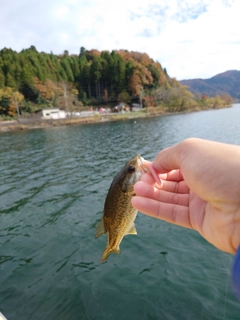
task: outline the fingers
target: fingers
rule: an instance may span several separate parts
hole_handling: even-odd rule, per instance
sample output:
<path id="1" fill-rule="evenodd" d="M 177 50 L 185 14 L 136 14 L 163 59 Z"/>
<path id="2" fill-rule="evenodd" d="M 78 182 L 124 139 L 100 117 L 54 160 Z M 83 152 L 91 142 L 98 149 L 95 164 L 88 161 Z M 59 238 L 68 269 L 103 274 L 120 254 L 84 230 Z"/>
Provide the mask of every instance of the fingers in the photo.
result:
<path id="1" fill-rule="evenodd" d="M 154 217 L 174 224 L 180 226 L 187 228 L 192 228 L 189 217 L 189 209 L 187 206 L 183 206 L 174 204 L 160 202 L 152 199 L 147 199 L 143 197 L 137 196 L 136 196 L 132 198 L 132 204 L 137 210 L 146 214 L 152 217 Z"/>
<path id="2" fill-rule="evenodd" d="M 179 182 L 163 181 L 163 190 L 170 192 L 184 194 L 189 194 L 189 189 L 185 182 L 183 181 Z"/>
<path id="3" fill-rule="evenodd" d="M 188 206 L 189 204 L 189 195 L 188 193 L 184 193 L 184 194 L 172 192 L 168 192 L 164 190 L 158 190 L 160 189 L 154 187 L 143 181 L 140 181 L 134 185 L 134 191 L 136 192 L 137 196 L 139 196 L 147 198 L 146 201 L 150 198 L 158 201 L 161 202 L 176 204 L 184 206 Z"/>
<path id="4" fill-rule="evenodd" d="M 192 228 L 189 217 L 189 190 L 184 182 L 184 181 L 177 182 L 173 181 L 167 181 L 163 180 L 162 189 L 158 189 L 151 184 L 149 184 L 149 180 L 153 180 L 154 185 L 154 180 L 151 176 L 146 174 L 143 178 L 147 181 L 139 181 L 134 185 L 134 189 L 137 195 L 132 198 L 132 204 L 137 210 L 142 212 L 150 216 L 161 219 L 174 224 L 184 227 L 188 228 Z M 183 190 L 187 191 L 182 193 L 179 191 L 185 191 Z M 178 191 L 176 194 L 176 190 Z"/>
<path id="5" fill-rule="evenodd" d="M 162 178 L 166 180 L 173 181 L 180 181 L 184 180 L 182 174 L 180 170 L 173 170 L 171 171 L 166 174 L 161 174 Z"/>
<path id="6" fill-rule="evenodd" d="M 180 177 L 183 177 L 178 173 L 180 172 L 171 172 L 167 174 L 161 174 L 160 177 L 162 181 L 162 185 L 160 186 L 157 184 L 151 174 L 146 174 L 142 175 L 141 180 L 150 185 L 161 190 L 164 190 L 169 192 L 180 193 L 184 194 L 185 193 L 189 193 L 189 189 L 185 182 L 186 181 L 173 181 L 176 180 Z M 165 179 L 170 179 L 168 180 Z"/>
<path id="7" fill-rule="evenodd" d="M 161 179 L 172 181 L 180 181 L 184 180 L 180 170 L 173 170 L 169 172 L 164 174 L 158 174 Z M 148 180 L 151 181 L 156 181 L 156 178 L 154 178 L 153 174 L 146 173 L 142 175 L 145 176 L 145 175 L 150 177 L 154 179 L 152 179 Z M 157 174 L 157 172 L 154 173 Z"/>

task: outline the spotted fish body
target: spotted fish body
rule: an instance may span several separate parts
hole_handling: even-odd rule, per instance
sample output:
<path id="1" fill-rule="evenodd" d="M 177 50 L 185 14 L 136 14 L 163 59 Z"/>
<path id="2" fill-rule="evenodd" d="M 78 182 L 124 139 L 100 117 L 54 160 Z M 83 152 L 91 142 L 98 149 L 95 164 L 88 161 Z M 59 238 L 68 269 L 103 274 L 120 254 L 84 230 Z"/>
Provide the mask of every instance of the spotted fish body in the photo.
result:
<path id="1" fill-rule="evenodd" d="M 144 170 L 143 159 L 139 154 L 135 157 L 127 162 L 114 179 L 111 185 L 106 198 L 104 206 L 103 216 L 97 227 L 96 234 L 96 238 L 107 232 L 108 239 L 107 244 L 102 256 L 102 262 L 106 261 L 106 260 L 111 253 L 120 253 L 120 244 L 124 236 L 128 234 L 137 234 L 134 223 L 138 211 L 131 205 L 131 199 L 134 194 L 133 186 L 140 178 Z"/>

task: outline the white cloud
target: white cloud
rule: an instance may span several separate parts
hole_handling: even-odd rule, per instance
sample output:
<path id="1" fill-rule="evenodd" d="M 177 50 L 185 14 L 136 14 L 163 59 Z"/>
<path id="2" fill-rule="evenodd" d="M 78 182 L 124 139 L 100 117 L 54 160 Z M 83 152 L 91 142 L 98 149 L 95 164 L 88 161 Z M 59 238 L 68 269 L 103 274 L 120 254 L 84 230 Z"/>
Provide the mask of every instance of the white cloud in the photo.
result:
<path id="1" fill-rule="evenodd" d="M 58 18 L 62 19 L 66 19 L 68 16 L 70 12 L 69 8 L 66 6 L 62 5 L 58 7 L 57 7 L 55 12 L 55 16 Z"/>
<path id="2" fill-rule="evenodd" d="M 240 3 L 236 0 L 229 1 L 225 0 L 141 0 L 135 1 L 123 0 L 119 1 L 105 0 L 100 1 L 96 0 L 81 1 L 77 0 L 54 0 L 50 1 L 42 0 L 22 0 L 13 5 L 11 2 L 6 2 L 2 5 L 0 13 L 0 48 L 9 47 L 18 51 L 34 44 L 39 51 L 61 53 L 65 50 L 78 54 L 81 45 L 90 50 L 94 48 L 100 50 L 126 49 L 132 51 L 146 52 L 154 59 L 159 61 L 168 71 L 170 76 L 174 76 L 178 79 L 202 77 L 206 78 L 229 69 L 239 69 L 240 39 L 240 32 L 238 26 Z"/>

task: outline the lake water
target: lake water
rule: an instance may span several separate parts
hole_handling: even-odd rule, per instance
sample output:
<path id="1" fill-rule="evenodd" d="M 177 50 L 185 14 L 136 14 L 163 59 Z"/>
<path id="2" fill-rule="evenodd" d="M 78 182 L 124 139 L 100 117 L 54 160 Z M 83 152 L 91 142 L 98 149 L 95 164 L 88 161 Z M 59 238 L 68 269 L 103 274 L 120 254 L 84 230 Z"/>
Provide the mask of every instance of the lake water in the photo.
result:
<path id="1" fill-rule="evenodd" d="M 85 320 L 137 320 L 141 319 L 152 320 L 158 319 L 169 320 L 193 319 L 206 320 L 224 319 L 231 320 L 240 319 L 240 304 L 232 293 L 230 275 L 232 256 L 221 252 L 209 244 L 194 231 L 174 226 L 139 213 L 136 220 L 137 236 L 129 236 L 124 238 L 121 245 L 121 255 L 111 255 L 105 264 L 100 263 L 102 252 L 106 243 L 105 235 L 95 241 L 95 227 L 100 219 L 106 193 L 114 176 L 128 159 L 139 153 L 146 159 L 152 160 L 158 151 L 189 137 L 200 137 L 240 145 L 240 104 L 228 109 L 215 110 L 144 119 L 54 128 L 0 134 L 0 169 L 1 173 L 0 188 L 0 311 L 10 320 L 78 319 Z"/>

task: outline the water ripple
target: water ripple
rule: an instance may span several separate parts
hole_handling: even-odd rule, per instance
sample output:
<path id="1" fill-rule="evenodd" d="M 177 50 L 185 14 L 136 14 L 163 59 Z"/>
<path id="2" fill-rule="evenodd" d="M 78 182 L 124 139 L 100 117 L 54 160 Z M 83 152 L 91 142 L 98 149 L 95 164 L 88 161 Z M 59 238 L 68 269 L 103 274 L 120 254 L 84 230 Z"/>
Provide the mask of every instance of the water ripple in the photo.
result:
<path id="1" fill-rule="evenodd" d="M 1 248 L 0 263 L 0 300 L 1 310 L 8 319 L 79 319 L 83 320 L 130 319 L 190 319 L 213 320 L 222 319 L 224 314 L 226 319 L 238 319 L 240 308 L 232 294 L 230 287 L 226 297 L 226 284 L 231 263 L 229 256 L 217 250 L 207 243 L 196 233 L 139 214 L 136 221 L 138 233 L 136 237 L 125 237 L 121 245 L 121 255 L 112 255 L 107 263 L 101 264 L 101 255 L 106 243 L 105 235 L 95 241 L 95 227 L 100 218 L 107 191 L 114 176 L 128 159 L 139 153 L 146 159 L 152 160 L 158 151 L 191 136 L 240 144 L 240 106 L 230 109 L 195 113 L 154 118 L 95 124 L 83 126 L 63 127 L 12 133 L 5 133 L 0 136 L 0 168 L 1 172 L 0 189 L 1 206 L 0 211 L 1 224 L 0 229 Z"/>

